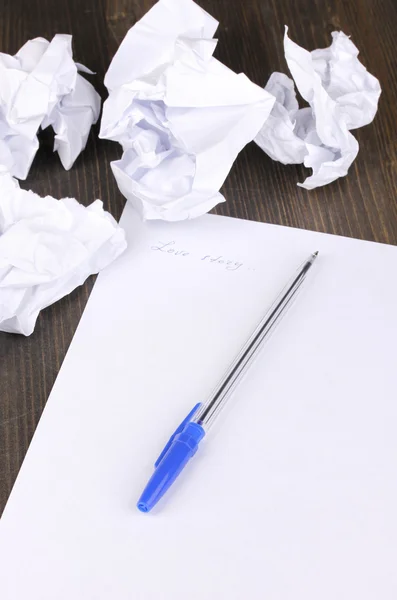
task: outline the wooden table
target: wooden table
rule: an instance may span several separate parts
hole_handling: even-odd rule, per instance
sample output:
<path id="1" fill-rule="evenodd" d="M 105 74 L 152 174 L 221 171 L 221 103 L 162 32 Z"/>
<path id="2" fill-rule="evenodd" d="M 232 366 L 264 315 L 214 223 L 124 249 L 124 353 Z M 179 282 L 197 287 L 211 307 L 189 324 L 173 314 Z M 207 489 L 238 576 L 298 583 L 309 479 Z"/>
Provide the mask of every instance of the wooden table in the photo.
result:
<path id="1" fill-rule="evenodd" d="M 338 28 L 350 35 L 361 52 L 361 61 L 380 79 L 383 89 L 379 112 L 374 123 L 355 132 L 361 150 L 347 177 L 325 187 L 309 192 L 295 185 L 307 176 L 303 167 L 282 165 L 270 160 L 253 142 L 240 154 L 222 190 L 228 202 L 213 210 L 219 214 L 314 230 L 393 244 L 397 244 L 397 59 L 395 44 L 397 36 L 397 2 L 393 0 L 201 0 L 201 5 L 219 20 L 217 58 L 237 72 L 243 71 L 256 83 L 264 85 L 273 70 L 288 72 L 283 55 L 283 26 L 288 23 L 292 39 L 309 50 L 330 44 L 330 32 Z M 40 314 L 34 333 L 29 337 L 0 333 L 0 512 L 3 509 L 93 285 L 94 277 L 84 285 Z M 105 98 L 103 78 L 112 57 L 128 29 L 154 4 L 153 0 L 3 0 L 0 13 L 1 51 L 14 54 L 26 40 L 39 36 L 49 39 L 56 33 L 72 33 L 75 59 L 97 72 L 91 81 Z M 119 144 L 97 139 L 97 126 L 89 138 L 86 149 L 69 172 L 64 171 L 56 154 L 52 152 L 52 136 L 46 131 L 41 134 L 41 145 L 27 180 L 20 185 L 43 195 L 50 194 L 56 197 L 72 196 L 87 204 L 100 197 L 107 209 L 118 219 L 125 203 L 112 175 L 109 163 L 121 155 Z"/>

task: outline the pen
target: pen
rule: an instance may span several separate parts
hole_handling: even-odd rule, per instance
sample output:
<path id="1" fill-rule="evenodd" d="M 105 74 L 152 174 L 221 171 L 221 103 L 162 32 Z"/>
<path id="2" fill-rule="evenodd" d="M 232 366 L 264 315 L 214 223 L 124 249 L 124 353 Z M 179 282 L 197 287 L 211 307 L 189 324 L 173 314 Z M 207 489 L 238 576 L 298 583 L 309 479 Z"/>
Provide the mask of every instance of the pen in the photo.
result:
<path id="1" fill-rule="evenodd" d="M 155 463 L 155 469 L 137 504 L 138 509 L 143 512 L 149 512 L 157 503 L 176 479 L 186 465 L 196 452 L 201 441 L 231 396 L 237 384 L 245 373 L 257 355 L 262 344 L 276 324 L 284 314 L 306 277 L 319 252 L 314 252 L 301 267 L 293 279 L 282 291 L 270 309 L 262 319 L 240 352 L 232 363 L 207 402 L 196 404 L 172 435 Z"/>

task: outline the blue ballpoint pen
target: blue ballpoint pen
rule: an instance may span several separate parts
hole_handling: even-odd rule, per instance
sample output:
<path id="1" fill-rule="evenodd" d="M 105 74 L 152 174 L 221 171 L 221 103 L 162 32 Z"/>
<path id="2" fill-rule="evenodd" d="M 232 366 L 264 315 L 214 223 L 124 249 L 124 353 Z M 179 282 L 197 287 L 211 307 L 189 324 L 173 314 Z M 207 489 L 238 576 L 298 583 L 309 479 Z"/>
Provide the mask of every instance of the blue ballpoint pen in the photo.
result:
<path id="1" fill-rule="evenodd" d="M 176 479 L 186 465 L 196 452 L 199 444 L 232 394 L 236 386 L 251 364 L 263 342 L 283 314 L 302 284 L 319 252 L 314 252 L 302 266 L 290 284 L 285 287 L 270 309 L 262 319 L 206 403 L 197 403 L 172 435 L 155 463 L 155 469 L 137 504 L 138 509 L 143 512 L 149 512 L 157 503 Z"/>

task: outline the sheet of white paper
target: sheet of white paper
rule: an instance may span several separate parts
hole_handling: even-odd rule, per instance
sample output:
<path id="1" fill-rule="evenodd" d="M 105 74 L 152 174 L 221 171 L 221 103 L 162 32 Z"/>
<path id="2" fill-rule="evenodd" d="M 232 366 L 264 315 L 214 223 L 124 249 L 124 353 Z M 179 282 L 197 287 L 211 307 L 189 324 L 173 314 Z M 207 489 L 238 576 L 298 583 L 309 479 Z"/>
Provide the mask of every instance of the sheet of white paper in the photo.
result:
<path id="1" fill-rule="evenodd" d="M 2 518 L 0 530 L 0 597 L 4 600 L 187 600 L 264 600 L 395 600 L 397 592 L 397 487 L 396 388 L 397 288 L 397 248 L 317 233 L 207 215 L 196 220 L 172 224 L 157 222 L 143 223 L 128 203 L 121 222 L 130 241 L 126 253 L 99 276 Z M 190 465 L 154 512 L 144 516 L 134 506 L 153 469 L 153 464 L 172 431 L 196 402 L 205 399 L 273 299 L 302 261 L 314 250 L 320 250 L 319 260 L 296 301 L 265 347 Z"/>
<path id="2" fill-rule="evenodd" d="M 137 209 L 144 219 L 161 219 L 171 221 L 192 218 L 207 212 L 224 199 L 219 190 L 240 150 L 255 137 L 269 114 L 275 98 L 251 82 L 243 73 L 238 75 L 211 56 L 217 43 L 213 38 L 218 22 L 191 0 L 160 0 L 127 34 L 116 54 L 105 77 L 105 82 L 110 94 L 104 105 L 100 136 L 121 143 L 124 155 L 111 166 L 121 192 Z"/>
<path id="3" fill-rule="evenodd" d="M 44 128 L 51 125 L 55 132 L 54 150 L 58 151 L 62 163 L 65 169 L 70 169 L 78 155 L 85 147 L 91 125 L 98 120 L 100 109 L 100 98 L 91 84 L 78 74 L 78 70 L 91 73 L 88 69 L 74 62 L 72 55 L 72 35 L 56 34 L 51 42 L 41 38 L 30 40 L 13 56 L 0 53 L 0 165 L 4 165 L 17 178 L 25 180 L 38 147 L 37 132 L 40 126 Z"/>
<path id="4" fill-rule="evenodd" d="M 357 58 L 358 50 L 348 37 L 341 32 L 332 32 L 333 41 L 330 47 L 309 52 L 300 47 L 289 39 L 286 28 L 284 43 L 285 56 L 290 70 L 300 94 L 309 104 L 310 108 L 299 109 L 294 90 L 294 82 L 282 73 L 273 73 L 264 89 L 277 98 L 270 116 L 255 139 L 256 143 L 272 158 L 285 164 L 302 163 L 313 169 L 313 175 L 304 181 L 300 186 L 310 189 L 330 183 L 340 177 L 346 175 L 358 152 L 358 142 L 349 131 L 370 123 L 375 116 L 381 90 L 379 81 L 367 71 Z"/>
<path id="5" fill-rule="evenodd" d="M 68 294 L 87 279 L 89 275 L 97 273 L 110 263 L 126 249 L 125 233 L 109 213 L 103 210 L 101 201 L 97 200 L 86 208 L 73 198 L 55 199 L 50 196 L 42 198 L 33 192 L 20 189 L 17 181 L 7 173 L 0 173 L 0 331 L 30 335 L 33 331 L 39 311 Z"/>

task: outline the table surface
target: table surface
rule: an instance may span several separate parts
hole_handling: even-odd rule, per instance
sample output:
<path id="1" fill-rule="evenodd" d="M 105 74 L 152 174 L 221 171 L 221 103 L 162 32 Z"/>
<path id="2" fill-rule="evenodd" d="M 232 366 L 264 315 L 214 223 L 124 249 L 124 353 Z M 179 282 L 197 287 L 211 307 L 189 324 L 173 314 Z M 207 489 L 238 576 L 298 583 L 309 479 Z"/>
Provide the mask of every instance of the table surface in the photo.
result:
<path id="1" fill-rule="evenodd" d="M 360 50 L 360 58 L 367 68 L 380 79 L 383 90 L 378 113 L 373 124 L 353 132 L 360 144 L 360 152 L 347 177 L 322 188 L 309 192 L 296 186 L 309 172 L 301 166 L 286 166 L 272 161 L 252 142 L 240 154 L 222 189 L 227 201 L 212 211 L 218 214 L 314 230 L 397 245 L 397 208 L 396 197 L 397 175 L 397 54 L 394 49 L 397 32 L 397 0 L 201 0 L 201 5 L 221 22 L 217 34 L 220 41 L 215 55 L 233 70 L 245 72 L 256 84 L 264 85 L 273 70 L 288 72 L 283 55 L 283 27 L 288 24 L 292 39 L 309 50 L 329 45 L 331 31 L 340 29 L 350 35 Z M 95 280 L 92 276 L 81 288 L 42 312 L 31 337 L 0 333 L 0 514 L 4 507 Z M 56 33 L 72 33 L 75 59 L 96 71 L 91 81 L 105 99 L 106 93 L 103 83 L 104 74 L 118 46 L 129 28 L 154 4 L 154 0 L 3 0 L 0 13 L 1 51 L 14 54 L 26 40 L 39 36 L 49 39 Z M 102 198 L 106 209 L 119 218 L 125 202 L 111 173 L 110 162 L 121 155 L 119 144 L 97 139 L 98 126 L 91 134 L 86 149 L 69 172 L 64 171 L 56 154 L 52 152 L 53 136 L 46 131 L 40 134 L 41 145 L 27 180 L 20 185 L 43 195 L 76 197 L 85 205 L 97 198 Z"/>

